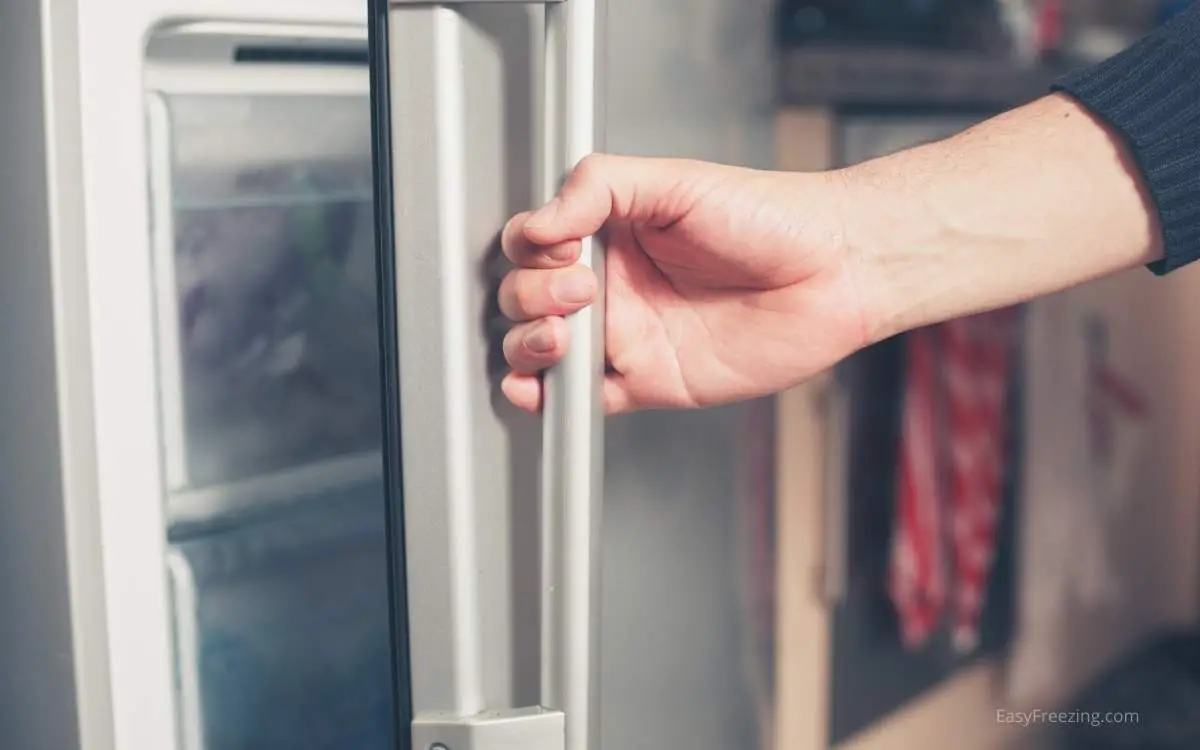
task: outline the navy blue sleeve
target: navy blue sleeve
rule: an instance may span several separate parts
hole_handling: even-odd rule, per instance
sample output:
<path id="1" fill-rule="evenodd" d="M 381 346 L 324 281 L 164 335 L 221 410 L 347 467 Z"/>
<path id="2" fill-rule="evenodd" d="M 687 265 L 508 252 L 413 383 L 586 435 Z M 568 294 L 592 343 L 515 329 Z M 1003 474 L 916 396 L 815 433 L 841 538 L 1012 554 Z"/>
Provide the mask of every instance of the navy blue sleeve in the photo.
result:
<path id="1" fill-rule="evenodd" d="M 1053 88 L 1071 96 L 1107 124 L 1123 139 L 1141 172 L 1160 219 L 1164 242 L 1164 258 L 1149 268 L 1161 276 L 1200 258 L 1200 3 L 1196 4 L 1123 52 L 1106 61 L 1063 78 Z"/>

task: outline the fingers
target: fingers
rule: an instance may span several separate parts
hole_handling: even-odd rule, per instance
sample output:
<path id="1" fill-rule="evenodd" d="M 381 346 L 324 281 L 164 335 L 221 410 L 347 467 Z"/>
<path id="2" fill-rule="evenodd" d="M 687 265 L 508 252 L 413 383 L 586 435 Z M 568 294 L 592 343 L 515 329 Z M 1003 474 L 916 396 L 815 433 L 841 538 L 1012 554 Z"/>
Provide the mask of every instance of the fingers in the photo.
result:
<path id="1" fill-rule="evenodd" d="M 687 202 L 682 198 L 717 167 L 687 160 L 643 158 L 594 154 L 582 160 L 569 176 L 556 197 L 536 211 L 517 214 L 506 225 L 501 236 L 503 252 L 512 262 L 521 267 L 546 269 L 559 268 L 577 263 L 581 253 L 580 239 L 598 234 L 608 220 L 613 219 L 656 225 L 665 225 L 677 219 Z"/>
<path id="2" fill-rule="evenodd" d="M 541 379 L 537 375 L 513 372 L 509 374 L 501 383 L 501 390 L 513 405 L 529 413 L 539 413 L 543 406 L 543 388 Z M 624 387 L 620 376 L 609 376 L 604 383 L 605 414 L 611 415 L 629 412 L 636 409 L 636 403 Z"/>
<path id="3" fill-rule="evenodd" d="M 691 163 L 686 161 L 629 157 L 596 154 L 586 158 L 572 171 L 558 195 L 546 205 L 531 214 L 520 217 L 523 233 L 533 244 L 543 246 L 556 245 L 596 234 L 610 218 L 646 223 L 667 222 L 677 217 L 661 215 L 663 206 L 668 207 L 673 202 L 667 199 L 687 183 Z"/>
<path id="4" fill-rule="evenodd" d="M 541 245 L 533 242 L 525 235 L 525 225 L 532 212 L 523 212 L 510 219 L 502 232 L 501 243 L 504 254 L 516 265 L 527 268 L 553 269 L 572 265 L 578 262 L 581 251 L 581 243 L 577 240 Z"/>
<path id="5" fill-rule="evenodd" d="M 565 355 L 569 341 L 569 327 L 562 317 L 548 317 L 543 319 L 515 326 L 505 337 L 503 343 L 503 351 L 506 359 L 515 372 L 529 374 L 536 373 L 557 363 Z"/>
<path id="6" fill-rule="evenodd" d="M 594 302 L 598 288 L 596 276 L 589 268 L 577 265 L 561 269 L 519 269 L 506 275 L 501 284 L 498 294 L 498 301 L 501 312 L 513 322 L 522 322 L 550 316 L 562 316 L 571 314 Z"/>
<path id="7" fill-rule="evenodd" d="M 540 411 L 542 399 L 542 386 L 540 378 L 535 375 L 514 372 L 507 375 L 501 383 L 501 390 L 511 403 L 518 408 L 529 413 L 536 413 Z"/>
<path id="8" fill-rule="evenodd" d="M 519 268 L 506 276 L 499 291 L 499 306 L 506 317 L 518 323 L 503 340 L 504 355 L 514 371 L 503 381 L 502 390 L 513 404 L 531 413 L 540 410 L 543 396 L 539 373 L 559 362 L 569 347 L 569 329 L 564 318 L 592 303 L 597 295 L 597 277 L 587 268 L 579 265 L 582 238 L 597 234 L 610 219 L 664 225 L 680 217 L 671 215 L 671 207 L 680 205 L 676 198 L 693 174 L 692 162 L 596 155 L 584 159 L 571 173 L 557 197 L 537 211 L 518 214 L 504 228 L 501 239 L 504 254 Z M 619 375 L 606 378 L 604 396 L 607 413 L 620 413 L 637 407 Z"/>
<path id="9" fill-rule="evenodd" d="M 569 328 L 564 318 L 590 304 L 596 297 L 598 286 L 595 274 L 587 267 L 574 265 L 564 268 L 522 268 L 509 273 L 501 283 L 498 295 L 499 310 L 509 319 L 518 323 L 504 338 L 503 349 L 505 358 L 516 373 L 532 374 L 553 366 L 565 355 L 569 341 Z M 524 394 L 526 409 L 530 398 L 526 390 Z"/>
<path id="10" fill-rule="evenodd" d="M 498 295 L 499 308 L 506 317 L 518 323 L 505 337 L 503 347 L 505 358 L 516 372 L 533 373 L 554 365 L 565 354 L 569 341 L 569 328 L 563 318 L 589 305 L 596 297 L 598 286 L 595 274 L 588 268 L 578 265 L 560 269 L 524 268 L 509 273 L 502 282 Z"/>

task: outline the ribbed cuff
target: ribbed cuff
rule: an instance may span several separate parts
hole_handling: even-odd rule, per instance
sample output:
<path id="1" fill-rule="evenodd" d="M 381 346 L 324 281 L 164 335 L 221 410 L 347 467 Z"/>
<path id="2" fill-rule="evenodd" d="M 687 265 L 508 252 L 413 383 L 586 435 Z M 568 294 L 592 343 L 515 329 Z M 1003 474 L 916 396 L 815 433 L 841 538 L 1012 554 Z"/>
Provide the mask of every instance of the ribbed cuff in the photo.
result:
<path id="1" fill-rule="evenodd" d="M 1117 56 L 1102 63 L 1067 76 L 1052 87 L 1073 97 L 1122 136 L 1143 176 L 1160 221 L 1164 240 L 1164 258 L 1148 267 L 1160 276 L 1200 258 L 1200 6 L 1198 4 Z"/>

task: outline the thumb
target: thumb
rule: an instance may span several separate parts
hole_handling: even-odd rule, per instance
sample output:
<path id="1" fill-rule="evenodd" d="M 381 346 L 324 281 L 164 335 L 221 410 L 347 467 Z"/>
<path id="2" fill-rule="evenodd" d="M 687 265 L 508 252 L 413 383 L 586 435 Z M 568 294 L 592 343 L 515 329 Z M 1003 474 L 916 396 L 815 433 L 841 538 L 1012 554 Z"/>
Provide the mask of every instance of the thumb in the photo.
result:
<path id="1" fill-rule="evenodd" d="M 529 217 L 524 229 L 527 238 L 535 243 L 545 245 L 565 242 L 596 234 L 610 218 L 650 224 L 660 222 L 665 225 L 677 217 L 666 216 L 661 207 L 670 205 L 672 201 L 665 200 L 685 183 L 685 175 L 691 171 L 691 163 L 682 160 L 660 159 L 595 154 L 586 157 L 573 169 L 556 197 Z"/>

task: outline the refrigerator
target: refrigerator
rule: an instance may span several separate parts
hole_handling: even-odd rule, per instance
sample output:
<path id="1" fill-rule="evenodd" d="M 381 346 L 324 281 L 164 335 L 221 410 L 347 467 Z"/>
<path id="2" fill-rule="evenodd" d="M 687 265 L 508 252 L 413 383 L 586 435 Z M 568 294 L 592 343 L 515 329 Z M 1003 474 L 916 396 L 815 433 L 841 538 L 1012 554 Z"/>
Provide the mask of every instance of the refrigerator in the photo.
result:
<path id="1" fill-rule="evenodd" d="M 770 743 L 772 401 L 693 412 L 652 412 L 605 419 L 595 406 L 603 305 L 572 321 L 580 346 L 549 378 L 552 396 L 543 415 L 520 414 L 502 399 L 496 283 L 505 269 L 496 238 L 507 217 L 544 200 L 573 163 L 590 151 L 699 158 L 765 168 L 773 165 L 770 3 L 766 0 L 697 0 L 432 3 L 334 0 L 48 0 L 5 6 L 0 31 L 0 174 L 0 321 L 0 551 L 0 747 L 150 750 L 628 748 L 763 746 Z M 604 248 L 592 243 L 587 260 L 600 264 Z"/>

